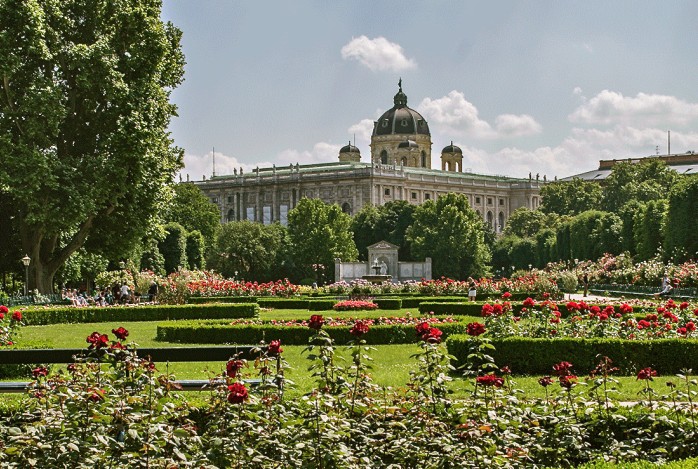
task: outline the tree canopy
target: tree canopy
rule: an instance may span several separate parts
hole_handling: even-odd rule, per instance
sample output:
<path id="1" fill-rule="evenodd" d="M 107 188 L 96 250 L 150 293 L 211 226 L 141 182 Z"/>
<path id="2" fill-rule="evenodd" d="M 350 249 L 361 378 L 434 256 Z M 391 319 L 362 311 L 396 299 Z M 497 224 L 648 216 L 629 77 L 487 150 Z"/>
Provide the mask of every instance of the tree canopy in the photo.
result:
<path id="1" fill-rule="evenodd" d="M 217 233 L 221 226 L 221 219 L 219 207 L 210 201 L 197 185 L 190 183 L 181 183 L 173 186 L 173 198 L 167 206 L 162 217 L 166 222 L 176 222 L 180 224 L 189 232 L 197 230 L 203 235 L 207 246 L 212 246 L 215 241 Z"/>
<path id="2" fill-rule="evenodd" d="M 603 209 L 612 212 L 618 212 L 624 205 L 633 200 L 646 201 L 667 199 L 669 195 L 669 190 L 679 179 L 679 174 L 668 166 L 661 160 L 653 158 L 639 163 L 623 162 L 615 164 L 611 173 L 604 182 L 603 191 Z"/>
<path id="3" fill-rule="evenodd" d="M 331 280 L 334 276 L 334 262 L 336 257 L 346 261 L 352 261 L 357 259 L 358 253 L 351 230 L 351 217 L 343 212 L 338 205 L 329 205 L 318 199 L 302 198 L 297 206 L 288 213 L 288 230 L 294 259 L 297 267 L 306 277 L 313 277 L 320 265 L 325 275 Z"/>
<path id="4" fill-rule="evenodd" d="M 415 256 L 432 258 L 434 276 L 438 277 L 465 278 L 486 275 L 491 254 L 484 240 L 483 220 L 471 209 L 467 197 L 461 194 L 450 193 L 439 197 L 436 201 L 430 200 L 417 207 L 414 214 L 414 222 L 407 232 L 407 238 L 412 244 L 412 251 Z"/>
<path id="5" fill-rule="evenodd" d="M 416 206 L 404 200 L 386 202 L 383 206 L 366 205 L 353 217 L 351 228 L 354 234 L 354 238 L 360 259 L 366 260 L 367 252 L 367 247 L 379 241 L 384 240 L 399 246 L 399 258 L 405 261 L 412 260 L 410 245 L 406 237 L 406 231 L 413 222 Z"/>
<path id="6" fill-rule="evenodd" d="M 574 179 L 571 181 L 559 182 L 555 182 L 545 185 L 541 189 L 542 204 L 540 210 L 545 213 L 555 213 L 559 215 L 576 215 L 588 210 L 598 209 L 602 199 L 602 190 L 597 182 L 585 181 L 581 179 Z"/>
<path id="7" fill-rule="evenodd" d="M 181 31 L 160 21 L 161 3 L 138 0 L 91 1 L 65 0 L 1 0 L 0 5 L 0 152 L 0 189 L 13 199 L 14 218 L 24 251 L 32 258 L 30 287 L 50 292 L 54 275 L 71 254 L 83 246 L 89 251 L 113 257 L 125 253 L 141 238 L 163 198 L 163 189 L 182 165 L 182 151 L 173 146 L 167 129 L 176 107 L 169 102 L 171 91 L 182 82 L 184 58 L 180 46 Z"/>

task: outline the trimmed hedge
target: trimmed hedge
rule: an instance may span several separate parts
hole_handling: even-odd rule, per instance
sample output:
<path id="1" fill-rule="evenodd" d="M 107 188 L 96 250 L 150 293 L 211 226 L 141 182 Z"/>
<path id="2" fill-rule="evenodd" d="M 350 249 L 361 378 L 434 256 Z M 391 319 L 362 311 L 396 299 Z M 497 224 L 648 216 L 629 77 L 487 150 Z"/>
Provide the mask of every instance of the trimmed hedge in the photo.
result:
<path id="1" fill-rule="evenodd" d="M 238 296 L 234 297 L 228 296 L 206 296 L 200 297 L 189 297 L 187 301 L 190 304 L 200 304 L 223 303 L 253 303 L 258 302 L 257 297 Z"/>
<path id="2" fill-rule="evenodd" d="M 0 364 L 0 379 L 32 379 L 32 370 L 40 364 L 24 363 L 21 364 Z M 33 341 L 22 341 L 21 345 L 15 344 L 6 348 L 13 349 L 46 349 L 51 348 L 51 345 L 45 342 Z"/>
<path id="3" fill-rule="evenodd" d="M 405 298 L 402 299 L 402 308 L 419 308 L 419 305 L 424 302 L 436 302 L 445 303 L 462 302 L 467 300 L 467 296 L 415 296 L 417 297 Z"/>
<path id="4" fill-rule="evenodd" d="M 259 306 L 255 302 L 247 304 L 220 304 L 198 305 L 147 305 L 131 307 L 125 306 L 74 308 L 69 307 L 53 308 L 30 309 L 22 310 L 23 322 L 28 325 L 42 325 L 72 323 L 88 323 L 126 321 L 151 321 L 185 319 L 223 319 L 250 318 L 259 317 Z"/>
<path id="5" fill-rule="evenodd" d="M 339 302 L 334 299 L 322 299 L 318 300 L 310 300 L 308 303 L 308 311 L 322 311 L 333 310 L 334 305 Z"/>
<path id="6" fill-rule="evenodd" d="M 651 367 L 657 370 L 660 375 L 674 374 L 686 369 L 698 370 L 698 339 L 686 339 L 627 340 L 623 339 L 580 339 L 568 338 L 546 339 L 513 337 L 491 340 L 495 348 L 490 354 L 499 366 L 508 365 L 515 374 L 552 375 L 553 365 L 562 361 L 567 361 L 573 363 L 573 373 L 584 374 L 592 370 L 599 362 L 599 357 L 607 356 L 613 360 L 613 365 L 620 368 L 622 374 L 633 375 L 642 368 Z M 459 365 L 465 363 L 469 350 L 470 337 L 465 335 L 450 336 L 447 342 L 449 354 L 453 355 Z"/>
<path id="7" fill-rule="evenodd" d="M 398 310 L 402 308 L 402 298 L 375 298 L 372 300 L 377 306 L 378 304 L 379 309 L 390 310 Z"/>
<path id="8" fill-rule="evenodd" d="M 284 298 L 258 298 L 257 302 L 262 308 L 285 309 L 308 309 L 310 300 L 306 297 L 307 298 L 292 298 L 288 299 Z"/>
<path id="9" fill-rule="evenodd" d="M 287 326 L 266 324 L 256 325 L 231 325 L 225 322 L 214 321 L 198 322 L 189 321 L 158 324 L 157 329 L 156 339 L 170 342 L 208 344 L 257 344 L 261 341 L 280 340 L 283 345 L 306 345 L 314 331 L 305 326 Z M 379 325 L 371 326 L 370 331 L 362 337 L 370 345 L 415 343 L 420 340 L 416 335 L 414 325 L 400 324 L 393 325 Z M 334 340 L 337 345 L 344 345 L 355 339 L 349 332 L 350 326 L 323 327 Z M 464 322 L 435 324 L 442 332 L 444 338 L 454 334 L 461 334 L 465 332 L 466 326 Z"/>

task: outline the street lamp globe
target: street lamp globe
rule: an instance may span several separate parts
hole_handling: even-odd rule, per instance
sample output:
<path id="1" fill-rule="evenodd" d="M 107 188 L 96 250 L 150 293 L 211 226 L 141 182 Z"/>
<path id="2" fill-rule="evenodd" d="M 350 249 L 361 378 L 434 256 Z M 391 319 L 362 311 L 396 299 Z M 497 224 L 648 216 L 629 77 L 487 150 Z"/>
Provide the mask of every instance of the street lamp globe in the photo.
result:
<path id="1" fill-rule="evenodd" d="M 25 274 L 24 293 L 25 298 L 28 294 L 28 285 L 29 271 L 29 267 L 31 260 L 31 259 L 26 253 L 25 255 L 21 260 L 23 264 L 25 267 Z"/>
<path id="2" fill-rule="evenodd" d="M 24 266 L 27 267 L 30 265 L 31 258 L 27 255 L 25 253 L 25 256 L 21 259 Z"/>

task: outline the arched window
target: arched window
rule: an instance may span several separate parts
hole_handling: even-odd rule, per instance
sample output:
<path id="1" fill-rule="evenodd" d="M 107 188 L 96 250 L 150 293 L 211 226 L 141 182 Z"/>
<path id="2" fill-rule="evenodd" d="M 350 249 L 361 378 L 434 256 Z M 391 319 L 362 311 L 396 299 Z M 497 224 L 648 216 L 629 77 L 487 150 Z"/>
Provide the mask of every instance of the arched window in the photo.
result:
<path id="1" fill-rule="evenodd" d="M 227 214 L 226 222 L 230 222 L 235 220 L 235 214 L 233 209 L 230 209 Z"/>
<path id="2" fill-rule="evenodd" d="M 380 159 L 382 164 L 388 164 L 388 155 L 386 150 L 383 150 L 380 155 Z"/>
<path id="3" fill-rule="evenodd" d="M 487 220 L 486 220 L 489 226 L 492 227 L 494 219 L 493 221 L 493 217 L 494 218 L 492 213 L 493 212 L 489 211 L 487 213 Z"/>
<path id="4" fill-rule="evenodd" d="M 498 227 L 497 231 L 500 232 L 502 232 L 504 228 L 504 213 L 502 212 L 500 212 L 498 216 Z"/>
<path id="5" fill-rule="evenodd" d="M 426 160 L 426 154 L 423 150 L 421 153 L 421 167 L 427 167 Z"/>
<path id="6" fill-rule="evenodd" d="M 352 214 L 351 211 L 351 205 L 348 203 L 346 202 L 342 204 L 342 209 L 343 213 L 350 215 Z"/>
<path id="7" fill-rule="evenodd" d="M 407 159 L 406 157 L 402 157 L 401 161 L 401 165 L 403 166 L 407 166 Z"/>

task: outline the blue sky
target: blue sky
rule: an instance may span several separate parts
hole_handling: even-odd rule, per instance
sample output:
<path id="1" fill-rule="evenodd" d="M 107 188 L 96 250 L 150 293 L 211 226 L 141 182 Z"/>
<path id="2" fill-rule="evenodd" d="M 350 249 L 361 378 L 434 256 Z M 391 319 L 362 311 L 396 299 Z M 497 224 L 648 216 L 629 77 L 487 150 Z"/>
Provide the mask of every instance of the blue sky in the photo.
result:
<path id="1" fill-rule="evenodd" d="M 488 2 L 438 1 L 292 1 L 164 0 L 163 17 L 183 30 L 183 47 L 187 63 L 184 83 L 172 94 L 179 114 L 170 127 L 175 143 L 185 149 L 185 173 L 195 180 L 211 174 L 211 151 L 216 148 L 216 174 L 232 173 L 233 168 L 337 161 L 338 149 L 355 138 L 364 162 L 369 160 L 369 144 L 373 121 L 390 108 L 401 77 L 409 106 L 424 114 L 432 133 L 432 167 L 440 168 L 439 151 L 452 141 L 464 150 L 464 167 L 480 173 L 525 177 L 530 172 L 562 177 L 596 168 L 600 159 L 646 156 L 667 151 L 667 130 L 671 130 L 671 153 L 698 150 L 698 44 L 694 32 L 698 1 L 510 1 Z"/>

